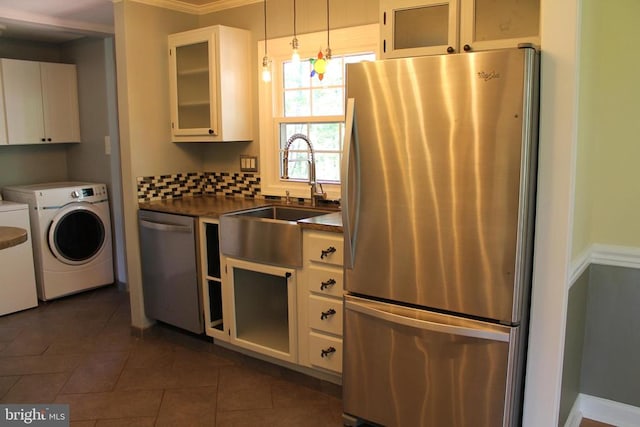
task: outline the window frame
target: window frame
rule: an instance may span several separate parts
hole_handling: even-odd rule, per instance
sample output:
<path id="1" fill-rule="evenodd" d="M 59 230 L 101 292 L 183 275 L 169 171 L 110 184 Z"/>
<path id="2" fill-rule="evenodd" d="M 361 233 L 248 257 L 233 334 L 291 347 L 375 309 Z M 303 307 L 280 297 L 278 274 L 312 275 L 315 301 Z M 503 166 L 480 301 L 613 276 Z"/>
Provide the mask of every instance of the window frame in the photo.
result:
<path id="1" fill-rule="evenodd" d="M 278 196 L 285 196 L 288 190 L 291 197 L 302 198 L 310 198 L 309 187 L 307 182 L 285 181 L 280 178 L 279 152 L 279 124 L 284 121 L 303 121 L 293 117 L 283 117 L 283 63 L 291 59 L 291 36 L 268 40 L 268 56 L 272 60 L 271 69 L 272 78 L 270 82 L 264 82 L 260 79 L 264 52 L 264 40 L 259 41 L 257 48 L 258 52 L 259 104 L 259 138 L 261 165 L 261 191 L 263 195 Z M 338 56 L 372 52 L 379 58 L 379 27 L 376 23 L 368 25 L 331 30 L 330 37 L 333 55 Z M 300 58 L 311 58 L 317 55 L 319 47 L 326 49 L 326 31 L 297 35 L 300 45 Z M 329 200 L 337 200 L 341 198 L 340 185 L 325 183 L 323 187 Z M 337 118 L 344 122 L 344 116 L 314 116 L 314 121 L 333 121 Z"/>

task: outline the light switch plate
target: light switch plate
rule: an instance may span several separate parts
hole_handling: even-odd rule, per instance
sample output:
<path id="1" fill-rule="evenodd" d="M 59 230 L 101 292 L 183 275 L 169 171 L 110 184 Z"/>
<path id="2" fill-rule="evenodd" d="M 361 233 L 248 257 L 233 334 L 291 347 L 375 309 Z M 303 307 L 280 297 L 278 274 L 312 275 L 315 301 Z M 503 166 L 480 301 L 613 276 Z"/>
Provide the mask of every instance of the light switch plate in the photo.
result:
<path id="1" fill-rule="evenodd" d="M 240 155 L 240 168 L 241 172 L 258 172 L 258 160 L 257 156 Z"/>
<path id="2" fill-rule="evenodd" d="M 111 145 L 110 136 L 106 136 L 104 137 L 105 155 L 110 155 L 111 153 Z"/>

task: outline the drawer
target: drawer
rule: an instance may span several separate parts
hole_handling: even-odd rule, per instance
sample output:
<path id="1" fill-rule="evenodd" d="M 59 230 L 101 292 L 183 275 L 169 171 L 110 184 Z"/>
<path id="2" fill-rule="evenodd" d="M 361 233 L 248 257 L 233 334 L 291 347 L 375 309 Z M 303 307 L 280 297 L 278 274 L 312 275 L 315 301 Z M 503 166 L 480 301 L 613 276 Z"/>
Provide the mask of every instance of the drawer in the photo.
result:
<path id="1" fill-rule="evenodd" d="M 327 267 L 320 265 L 312 265 L 308 267 L 308 272 L 307 283 L 309 291 L 317 294 L 337 297 L 342 298 L 344 289 L 343 284 L 343 271 L 341 268 L 331 267 Z"/>
<path id="2" fill-rule="evenodd" d="M 307 236 L 308 240 L 307 251 L 304 256 L 312 261 L 341 266 L 343 265 L 343 239 L 341 234 L 333 233 L 308 233 Z"/>
<path id="3" fill-rule="evenodd" d="M 308 323 L 310 328 L 330 333 L 342 336 L 343 320 L 342 300 L 311 295 L 308 301 Z"/>
<path id="4" fill-rule="evenodd" d="M 309 341 L 309 359 L 312 366 L 321 368 L 340 373 L 342 372 L 342 339 L 323 335 L 312 332 L 310 332 Z"/>

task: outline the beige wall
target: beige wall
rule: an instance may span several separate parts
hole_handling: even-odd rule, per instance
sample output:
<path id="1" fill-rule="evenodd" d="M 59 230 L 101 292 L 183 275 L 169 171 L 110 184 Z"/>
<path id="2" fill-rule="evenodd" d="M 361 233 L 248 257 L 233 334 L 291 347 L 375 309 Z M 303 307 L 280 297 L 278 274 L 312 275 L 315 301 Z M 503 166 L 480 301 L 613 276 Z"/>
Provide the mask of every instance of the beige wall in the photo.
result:
<path id="1" fill-rule="evenodd" d="M 170 126 L 168 80 L 168 34 L 183 31 L 197 26 L 197 20 L 195 16 L 124 0 L 114 4 L 118 93 L 118 114 L 120 133 L 124 222 L 127 264 L 127 277 L 131 300 L 132 323 L 133 327 L 145 327 L 150 323 L 144 314 L 137 221 L 137 198 L 136 177 L 143 176 L 202 170 L 200 146 L 192 144 L 175 144 L 170 142 Z"/>
<path id="2" fill-rule="evenodd" d="M 581 80 L 580 89 L 576 194 L 573 247 L 572 253 L 575 258 L 593 243 L 636 247 L 640 247 L 640 223 L 637 219 L 640 208 L 640 170 L 638 166 L 640 123 L 638 104 L 640 97 L 640 56 L 633 54 L 635 45 L 640 38 L 640 3 L 635 0 L 623 0 L 612 2 L 585 0 L 582 6 Z"/>
<path id="3" fill-rule="evenodd" d="M 131 294 L 133 327 L 146 327 L 150 322 L 144 315 L 138 239 L 136 177 L 192 171 L 238 171 L 240 153 L 259 154 L 257 114 L 257 84 L 253 93 L 256 141 L 249 143 L 207 144 L 176 144 L 170 142 L 169 92 L 168 85 L 167 35 L 195 28 L 218 24 L 248 29 L 253 33 L 253 46 L 257 46 L 257 40 L 264 38 L 262 4 L 256 4 L 228 10 L 200 17 L 146 5 L 127 0 L 114 3 L 117 62 L 118 100 L 122 170 L 128 283 Z M 369 0 L 336 3 L 331 14 L 333 28 L 377 22 L 378 2 Z M 292 33 L 291 1 L 271 0 L 268 7 L 268 37 L 278 37 Z M 299 33 L 321 30 L 326 27 L 325 6 L 311 0 L 299 0 Z M 256 68 L 251 76 L 255 81 L 258 77 Z M 254 61 L 257 65 L 257 52 L 253 50 Z"/>
<path id="4" fill-rule="evenodd" d="M 63 181 L 68 179 L 67 170 L 67 159 L 66 154 L 67 144 L 47 145 L 0 146 L 0 187 L 19 184 L 31 184 L 43 182 Z M 33 60 L 49 62 L 61 62 L 61 47 L 54 44 L 33 42 L 9 39 L 0 36 L 0 57 L 27 60 Z"/>
<path id="5" fill-rule="evenodd" d="M 254 119 L 254 141 L 247 143 L 209 144 L 204 147 L 204 170 L 209 171 L 222 171 L 235 172 L 239 171 L 239 154 L 259 155 L 258 101 L 257 84 L 255 84 L 253 97 Z M 262 56 L 258 57 L 257 42 L 264 39 L 264 24 L 263 3 L 257 3 L 252 5 L 230 9 L 206 15 L 199 18 L 199 27 L 221 24 L 246 29 L 252 31 L 252 64 L 258 64 Z M 378 22 L 378 0 L 351 0 L 340 2 L 330 2 L 330 29 L 368 24 Z M 270 0 L 267 4 L 267 39 L 293 35 L 293 2 L 289 0 Z M 296 4 L 296 12 L 297 34 L 326 30 L 326 2 L 314 0 L 298 0 Z M 258 79 L 257 65 L 252 71 L 252 78 L 254 82 Z"/>

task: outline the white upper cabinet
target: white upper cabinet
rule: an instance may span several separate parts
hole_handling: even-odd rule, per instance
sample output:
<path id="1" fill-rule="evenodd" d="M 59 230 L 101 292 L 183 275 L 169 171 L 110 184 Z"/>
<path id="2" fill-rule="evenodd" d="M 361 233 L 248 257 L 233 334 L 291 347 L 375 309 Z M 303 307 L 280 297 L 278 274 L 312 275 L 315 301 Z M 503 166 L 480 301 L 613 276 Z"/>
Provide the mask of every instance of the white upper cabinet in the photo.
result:
<path id="1" fill-rule="evenodd" d="M 3 96 L 6 121 L 6 136 L 8 144 L 31 144 L 73 142 L 80 142 L 79 110 L 78 103 L 76 66 L 72 64 L 63 64 L 7 59 L 1 59 Z"/>
<path id="2" fill-rule="evenodd" d="M 391 58 L 452 53 L 467 51 L 514 47 L 521 43 L 530 43 L 539 46 L 539 18 L 540 0 L 462 0 L 380 0 L 381 50 L 383 58 Z"/>
<path id="3" fill-rule="evenodd" d="M 168 39 L 169 48 L 172 142 L 219 142 L 252 140 L 252 122 L 250 46 L 250 31 L 217 25 L 170 35 Z"/>

